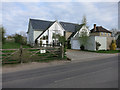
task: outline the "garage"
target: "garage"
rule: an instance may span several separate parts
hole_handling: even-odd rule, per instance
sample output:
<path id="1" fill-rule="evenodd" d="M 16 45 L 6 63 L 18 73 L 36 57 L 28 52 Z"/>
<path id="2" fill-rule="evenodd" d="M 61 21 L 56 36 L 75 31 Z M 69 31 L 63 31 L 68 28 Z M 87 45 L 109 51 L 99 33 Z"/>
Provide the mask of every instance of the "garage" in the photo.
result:
<path id="1" fill-rule="evenodd" d="M 80 45 L 79 40 L 75 39 L 77 40 L 73 39 L 71 41 L 71 49 L 80 49 Z"/>

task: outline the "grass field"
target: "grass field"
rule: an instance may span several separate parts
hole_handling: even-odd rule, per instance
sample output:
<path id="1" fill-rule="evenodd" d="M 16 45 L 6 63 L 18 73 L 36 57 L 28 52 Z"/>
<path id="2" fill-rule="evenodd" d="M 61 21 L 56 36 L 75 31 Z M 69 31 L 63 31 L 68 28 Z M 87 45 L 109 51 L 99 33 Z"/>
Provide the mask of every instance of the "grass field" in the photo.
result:
<path id="1" fill-rule="evenodd" d="M 19 43 L 11 42 L 6 42 L 6 43 L 2 45 L 2 49 L 15 49 L 20 48 L 20 44 Z M 24 49 L 25 48 L 30 48 L 30 47 L 26 45 L 22 45 Z"/>
<path id="2" fill-rule="evenodd" d="M 95 52 L 99 53 L 120 53 L 120 51 L 118 50 L 100 50 Z"/>

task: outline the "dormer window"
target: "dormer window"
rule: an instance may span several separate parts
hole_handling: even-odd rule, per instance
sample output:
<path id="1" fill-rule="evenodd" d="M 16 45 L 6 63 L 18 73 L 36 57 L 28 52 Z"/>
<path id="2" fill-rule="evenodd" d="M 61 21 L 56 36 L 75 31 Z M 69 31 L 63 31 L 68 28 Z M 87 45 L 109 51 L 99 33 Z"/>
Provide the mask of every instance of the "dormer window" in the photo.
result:
<path id="1" fill-rule="evenodd" d="M 106 32 L 105 35 L 106 37 Z"/>
<path id="2" fill-rule="evenodd" d="M 101 35 L 103 35 L 103 32 L 101 32 Z"/>

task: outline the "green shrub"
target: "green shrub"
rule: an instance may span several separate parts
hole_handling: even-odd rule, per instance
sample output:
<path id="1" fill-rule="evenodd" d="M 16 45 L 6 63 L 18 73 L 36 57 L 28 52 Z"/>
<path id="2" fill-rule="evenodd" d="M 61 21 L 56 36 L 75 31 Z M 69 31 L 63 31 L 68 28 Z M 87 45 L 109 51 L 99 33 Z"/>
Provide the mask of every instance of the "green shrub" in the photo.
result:
<path id="1" fill-rule="evenodd" d="M 16 34 L 14 35 L 15 43 L 23 44 L 21 45 L 26 45 L 27 43 L 25 39 L 26 38 L 18 34 Z"/>
<path id="2" fill-rule="evenodd" d="M 116 44 L 115 40 L 112 40 L 110 47 L 110 50 L 116 50 L 117 45 Z"/>
<path id="3" fill-rule="evenodd" d="M 81 45 L 80 48 L 81 50 L 85 50 L 85 49 L 84 45 Z"/>

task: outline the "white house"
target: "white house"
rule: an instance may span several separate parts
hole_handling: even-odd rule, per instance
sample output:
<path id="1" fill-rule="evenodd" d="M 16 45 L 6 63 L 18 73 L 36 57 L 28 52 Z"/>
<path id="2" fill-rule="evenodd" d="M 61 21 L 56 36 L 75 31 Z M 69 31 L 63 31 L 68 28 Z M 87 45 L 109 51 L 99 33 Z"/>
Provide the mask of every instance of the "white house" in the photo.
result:
<path id="1" fill-rule="evenodd" d="M 49 21 L 33 19 L 30 19 L 29 21 L 29 25 L 27 35 L 28 33 L 27 39 L 27 43 L 33 46 L 37 44 L 38 45 L 40 45 L 45 46 L 49 44 L 52 45 L 55 43 L 59 43 L 58 39 L 54 38 L 54 35 L 58 34 L 62 36 L 65 36 L 66 40 L 71 43 L 71 49 L 80 49 L 80 48 L 82 44 L 83 43 L 79 40 L 79 36 L 80 38 L 83 32 L 84 33 L 89 37 L 87 41 L 87 43 L 88 44 L 84 45 L 85 49 L 90 50 L 96 50 L 96 42 L 98 42 L 102 45 L 99 48 L 99 50 L 106 50 L 110 48 L 108 48 L 110 43 L 113 38 L 111 38 L 111 32 L 101 26 L 96 26 L 96 24 L 94 24 L 94 28 L 92 30 L 88 30 L 88 28 L 83 24 L 78 24 L 66 22 L 58 22 L 57 20 L 55 21 Z"/>
<path id="2" fill-rule="evenodd" d="M 65 22 L 58 22 L 57 20 L 55 21 L 37 20 L 38 19 L 30 19 L 29 22 L 28 30 L 27 35 L 28 33 L 27 39 L 27 43 L 33 46 L 37 43 L 42 44 L 42 45 L 45 44 L 53 44 L 54 42 L 55 41 L 56 41 L 53 37 L 54 34 L 58 34 L 62 36 L 65 36 L 66 40 L 68 39 L 73 32 L 75 32 L 76 28 L 80 26 L 81 25 L 73 23 Z"/>
<path id="3" fill-rule="evenodd" d="M 52 44 L 53 40 L 52 38 L 53 34 L 53 33 L 60 34 L 62 37 L 64 35 L 64 31 L 65 31 L 63 27 L 62 29 L 62 27 L 58 21 L 51 22 L 39 20 L 30 19 L 28 31 L 28 34 L 27 43 L 33 46 L 34 46 L 36 40 L 37 43 L 40 43 L 40 39 L 42 42 L 42 44 L 47 44 L 45 43 L 50 44 Z"/>
<path id="4" fill-rule="evenodd" d="M 112 40 L 114 40 L 114 37 L 111 37 L 111 32 L 101 26 L 97 26 L 96 28 L 96 24 L 94 24 L 94 28 L 93 29 L 89 31 L 85 26 L 82 26 L 80 30 L 76 32 L 73 33 L 70 38 L 71 46 L 72 49 L 80 49 L 80 48 L 82 44 L 82 41 L 78 38 L 82 35 L 81 34 L 83 31 L 86 32 L 86 36 L 88 36 L 86 43 L 87 44 L 84 44 L 85 49 L 88 50 L 96 50 L 96 42 L 98 42 L 102 45 L 99 47 L 99 50 L 105 50 L 109 49 L 109 45 L 111 44 Z"/>

